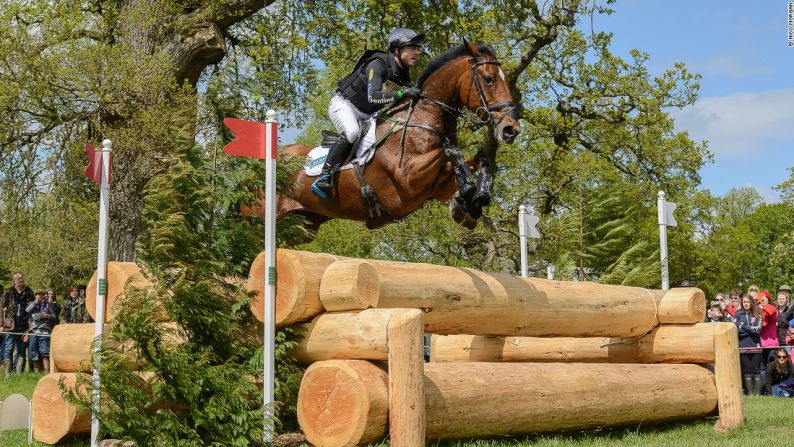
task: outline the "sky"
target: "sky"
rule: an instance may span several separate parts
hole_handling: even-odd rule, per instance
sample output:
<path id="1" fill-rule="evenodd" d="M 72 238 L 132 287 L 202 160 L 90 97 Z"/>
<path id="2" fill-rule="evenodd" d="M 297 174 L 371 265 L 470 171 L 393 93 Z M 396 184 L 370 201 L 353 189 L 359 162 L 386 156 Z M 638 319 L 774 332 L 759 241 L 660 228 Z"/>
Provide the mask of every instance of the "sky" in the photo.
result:
<path id="1" fill-rule="evenodd" d="M 594 30 L 614 33 L 612 49 L 616 55 L 627 58 L 631 49 L 636 48 L 651 55 L 648 67 L 652 73 L 659 74 L 677 62 L 684 62 L 688 70 L 702 75 L 700 97 L 694 106 L 670 111 L 676 122 L 676 130 L 688 131 L 695 141 L 707 140 L 715 161 L 701 169 L 702 186 L 716 195 L 723 195 L 733 187 L 754 186 L 768 202 L 778 201 L 778 194 L 773 188 L 789 177 L 789 168 L 794 166 L 794 46 L 788 46 L 788 2 L 784 0 L 745 1 L 619 0 L 611 7 L 616 11 L 611 15 L 596 16 L 593 21 Z M 588 19 L 582 26 L 590 28 Z"/>

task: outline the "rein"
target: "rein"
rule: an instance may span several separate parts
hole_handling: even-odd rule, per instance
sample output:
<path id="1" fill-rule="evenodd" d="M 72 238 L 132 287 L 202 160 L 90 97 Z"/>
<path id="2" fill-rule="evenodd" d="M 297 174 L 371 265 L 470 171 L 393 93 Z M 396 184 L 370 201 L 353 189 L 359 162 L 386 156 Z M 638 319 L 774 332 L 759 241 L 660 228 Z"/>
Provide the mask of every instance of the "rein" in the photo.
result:
<path id="1" fill-rule="evenodd" d="M 431 131 L 442 141 L 445 151 L 454 146 L 452 141 L 441 131 L 430 125 L 409 123 L 414 109 L 419 100 L 427 100 L 440 107 L 446 112 L 453 116 L 457 120 L 465 113 L 465 109 L 459 108 L 455 108 L 438 99 L 432 97 L 422 92 L 421 97 L 417 100 L 411 100 L 407 116 L 405 122 L 401 122 L 390 118 L 385 119 L 395 124 L 401 124 L 404 126 L 397 150 L 401 152 L 398 166 L 402 167 L 405 134 L 409 127 L 425 129 Z M 497 60 L 478 60 L 472 56 L 471 71 L 472 83 L 475 87 L 481 105 L 474 113 L 481 125 L 494 125 L 494 119 L 492 112 L 508 109 L 496 124 L 498 124 L 506 116 L 509 111 L 516 108 L 512 100 L 504 101 L 491 105 L 486 98 L 481 84 L 480 77 L 477 72 L 477 67 L 490 64 L 494 65 L 501 66 L 501 62 Z M 488 119 L 481 119 L 480 114 L 481 109 Z"/>

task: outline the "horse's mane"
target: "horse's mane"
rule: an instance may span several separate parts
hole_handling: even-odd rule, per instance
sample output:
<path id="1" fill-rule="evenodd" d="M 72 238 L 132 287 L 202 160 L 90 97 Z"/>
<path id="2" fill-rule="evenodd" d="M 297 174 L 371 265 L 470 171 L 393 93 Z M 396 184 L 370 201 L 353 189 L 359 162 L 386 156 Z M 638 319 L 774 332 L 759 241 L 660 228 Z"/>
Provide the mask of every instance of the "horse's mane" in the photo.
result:
<path id="1" fill-rule="evenodd" d="M 431 75 L 436 71 L 450 62 L 459 58 L 471 55 L 468 48 L 465 44 L 460 44 L 442 53 L 438 56 L 430 61 L 420 75 L 417 81 L 417 86 L 421 88 L 424 82 Z M 480 51 L 495 58 L 496 55 L 492 47 L 489 45 L 478 42 L 476 45 Z"/>

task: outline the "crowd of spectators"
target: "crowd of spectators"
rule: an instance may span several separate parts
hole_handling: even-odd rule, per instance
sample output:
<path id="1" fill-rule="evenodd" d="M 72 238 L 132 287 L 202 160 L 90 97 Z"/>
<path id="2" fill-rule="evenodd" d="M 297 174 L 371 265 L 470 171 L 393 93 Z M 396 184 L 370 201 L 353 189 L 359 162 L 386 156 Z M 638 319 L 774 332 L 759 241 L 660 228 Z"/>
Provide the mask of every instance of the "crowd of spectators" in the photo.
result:
<path id="1" fill-rule="evenodd" d="M 737 325 L 743 388 L 745 394 L 768 394 L 781 397 L 794 397 L 794 367 L 790 354 L 794 341 L 794 307 L 791 303 L 791 288 L 787 285 L 780 286 L 773 302 L 771 293 L 767 290 L 761 290 L 753 284 L 746 293 L 734 288 L 728 297 L 723 293 L 717 293 L 707 313 L 707 321 L 716 322 L 731 322 Z"/>
<path id="2" fill-rule="evenodd" d="M 19 374 L 25 371 L 49 371 L 50 337 L 53 329 L 57 324 L 76 323 L 87 323 L 92 321 L 86 309 L 85 286 L 72 286 L 64 303 L 59 301 L 53 289 L 34 291 L 26 284 L 22 272 L 17 272 L 12 275 L 13 285 L 0 295 L 0 348 L 4 378 L 9 378 L 14 371 Z"/>

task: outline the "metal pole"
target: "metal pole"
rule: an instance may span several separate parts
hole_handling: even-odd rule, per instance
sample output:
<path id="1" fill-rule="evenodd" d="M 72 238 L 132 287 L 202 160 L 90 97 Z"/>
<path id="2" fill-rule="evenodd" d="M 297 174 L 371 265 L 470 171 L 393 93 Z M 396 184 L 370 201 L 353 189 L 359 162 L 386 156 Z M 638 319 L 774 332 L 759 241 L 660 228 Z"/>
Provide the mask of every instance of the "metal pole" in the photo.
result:
<path id="1" fill-rule="evenodd" d="M 662 290 L 669 290 L 668 254 L 667 243 L 666 226 L 665 193 L 659 190 L 657 203 L 660 240 L 661 273 L 662 277 Z"/>
<path id="2" fill-rule="evenodd" d="M 265 317 L 263 354 L 264 360 L 264 441 L 266 445 L 272 445 L 275 437 L 273 406 L 274 399 L 275 339 L 276 252 L 275 241 L 276 172 L 277 144 L 277 130 L 276 113 L 273 109 L 266 112 L 265 131 L 265 209 L 264 222 L 265 244 L 265 258 L 264 313 Z"/>
<path id="3" fill-rule="evenodd" d="M 100 364 L 98 352 L 101 346 L 101 341 L 104 331 L 105 307 L 105 296 L 107 292 L 107 280 L 106 276 L 107 258 L 108 232 L 110 188 L 109 181 L 112 146 L 111 140 L 105 139 L 102 143 L 103 147 L 101 156 L 102 170 L 100 186 L 99 227 L 97 264 L 97 287 L 95 319 L 95 333 L 93 351 L 93 392 L 91 430 L 91 447 L 98 447 L 100 426 L 97 414 L 100 409 Z"/>
<path id="4" fill-rule="evenodd" d="M 528 277 L 527 254 L 527 238 L 525 221 L 526 209 L 526 205 L 520 205 L 519 210 L 519 224 L 518 222 L 519 230 L 520 245 L 521 269 L 521 277 Z"/>

